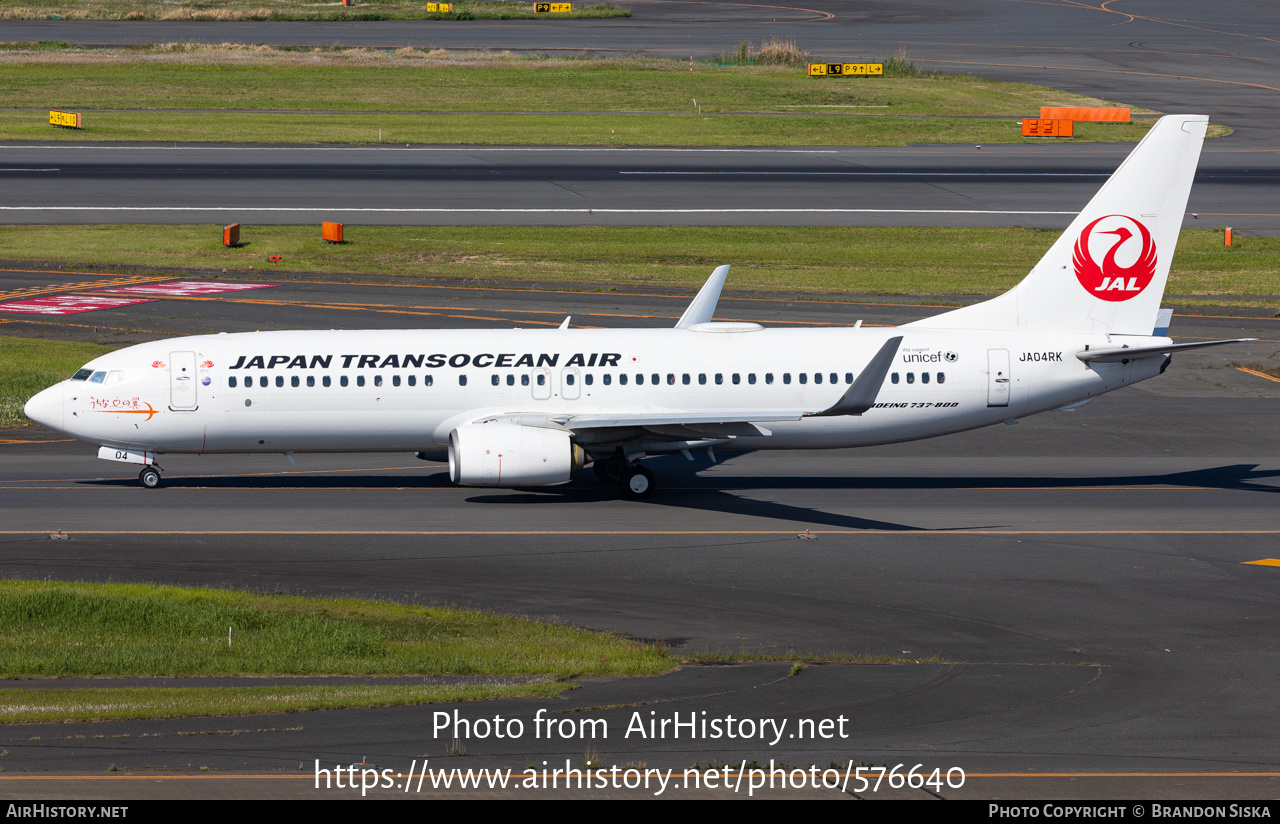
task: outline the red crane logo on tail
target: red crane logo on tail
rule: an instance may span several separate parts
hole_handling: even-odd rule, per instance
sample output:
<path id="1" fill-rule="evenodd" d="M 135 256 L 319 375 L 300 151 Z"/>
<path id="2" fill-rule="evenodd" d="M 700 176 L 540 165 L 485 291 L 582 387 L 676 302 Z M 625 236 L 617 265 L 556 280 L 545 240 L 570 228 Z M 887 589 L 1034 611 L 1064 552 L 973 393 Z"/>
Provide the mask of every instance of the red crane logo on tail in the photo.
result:
<path id="1" fill-rule="evenodd" d="M 1116 302 L 1127 300 L 1139 294 L 1149 285 L 1155 274 L 1157 259 L 1155 244 L 1147 227 L 1136 219 L 1120 215 L 1108 215 L 1097 219 L 1084 228 L 1074 247 L 1073 262 L 1077 278 L 1086 291 L 1099 299 Z M 1118 238 L 1110 247 L 1100 265 L 1092 256 L 1090 240 L 1095 228 L 1103 221 L 1109 221 L 1115 228 L 1097 232 L 1098 235 L 1113 235 Z M 1131 256 L 1133 244 L 1129 244 L 1130 238 L 1140 238 L 1141 248 L 1132 264 L 1123 266 L 1116 262 L 1117 254 L 1123 250 Z M 1129 226 L 1137 227 L 1137 235 Z"/>

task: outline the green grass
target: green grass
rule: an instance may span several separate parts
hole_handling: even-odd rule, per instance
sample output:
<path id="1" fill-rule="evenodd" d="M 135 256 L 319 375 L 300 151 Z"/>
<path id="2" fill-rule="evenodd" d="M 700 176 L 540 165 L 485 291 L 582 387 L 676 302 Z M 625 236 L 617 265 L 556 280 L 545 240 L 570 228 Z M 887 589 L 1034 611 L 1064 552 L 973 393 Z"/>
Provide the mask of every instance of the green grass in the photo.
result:
<path id="1" fill-rule="evenodd" d="M 715 265 L 731 263 L 730 289 L 793 293 L 917 295 L 990 295 L 1005 291 L 1021 279 L 1057 238 L 1059 231 L 1013 228 L 811 227 L 346 227 L 344 246 L 322 243 L 318 226 L 244 226 L 241 238 L 250 245 L 231 250 L 221 246 L 221 227 L 192 225 L 130 225 L 126 226 L 9 226 L 0 237 L 0 260 L 39 260 L 74 268 L 84 266 L 227 270 L 242 277 L 253 264 L 256 277 L 280 277 L 293 272 L 580 284 L 585 287 L 661 285 L 697 289 Z M 1225 250 L 1219 230 L 1184 230 L 1174 259 L 1168 292 L 1184 294 L 1274 295 L 1280 272 L 1280 238 L 1250 237 Z M 269 255 L 283 255 L 279 268 L 266 263 Z"/>
<path id="2" fill-rule="evenodd" d="M 1023 141 L 1017 120 L 1044 105 L 1107 105 L 1104 101 L 1037 86 L 965 76 L 903 71 L 881 78 L 809 78 L 803 66 L 697 63 L 655 58 L 549 59 L 454 53 L 406 48 L 386 52 L 364 49 L 283 50 L 246 46 L 172 46 L 102 50 L 31 45 L 0 50 L 0 96 L 11 109 L 0 115 L 0 140 L 138 140 L 357 143 L 387 143 L 496 143 L 638 145 L 899 145 L 935 142 L 986 143 Z M 1136 141 L 1145 133 L 1150 121 L 1127 124 L 1077 124 L 1078 140 Z M 84 130 L 60 130 L 46 123 L 50 107 L 83 112 Z"/>
<path id="3" fill-rule="evenodd" d="M 53 342 L 28 338 L 0 337 L 0 429 L 33 425 L 22 413 L 22 407 L 29 398 L 41 390 L 68 377 L 81 365 L 115 348 L 92 343 Z"/>
<path id="4" fill-rule="evenodd" d="M 482 2 L 467 0 L 453 3 L 453 12 L 428 13 L 425 0 L 360 0 L 345 8 L 339 3 L 310 3 L 300 0 L 193 0 L 181 6 L 156 0 L 0 0 L 0 20 L 26 20 L 55 18 L 110 20 L 297 20 L 368 21 L 373 20 L 428 19 L 449 21 L 519 19 L 593 19 L 631 16 L 631 11 L 608 3 L 588 4 L 574 3 L 570 13 L 535 14 L 532 2 Z"/>
<path id="5" fill-rule="evenodd" d="M 401 686 L 365 685 L 322 686 L 276 686 L 221 688 L 193 687 L 82 688 L 0 689 L 0 723 L 21 724 L 54 722 L 248 715 L 360 707 L 387 706 L 511 698 L 555 698 L 574 686 L 545 681 L 519 684 L 447 686 L 429 685 Z"/>
<path id="6" fill-rule="evenodd" d="M 321 599 L 151 585 L 0 581 L 0 678 L 117 676 L 276 675 L 402 675 L 406 674 L 535 675 L 563 678 L 585 675 L 647 675 L 670 671 L 677 663 L 672 655 L 653 646 L 568 626 L 470 611 L 347 599 Z"/>

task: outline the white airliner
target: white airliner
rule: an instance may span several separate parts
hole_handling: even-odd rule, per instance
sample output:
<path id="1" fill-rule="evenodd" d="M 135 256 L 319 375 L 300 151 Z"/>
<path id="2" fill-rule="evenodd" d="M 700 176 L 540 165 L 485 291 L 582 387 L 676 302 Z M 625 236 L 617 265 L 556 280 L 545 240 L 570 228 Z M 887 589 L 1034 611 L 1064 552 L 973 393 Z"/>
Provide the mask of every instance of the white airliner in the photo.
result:
<path id="1" fill-rule="evenodd" d="M 894 328 L 765 328 L 753 323 L 714 322 L 713 315 L 729 266 L 718 267 L 672 329 L 593 330 L 524 330 L 275 331 L 187 337 L 141 344 L 104 355 L 29 401 L 24 410 L 33 421 L 100 446 L 99 458 L 141 464 L 140 483 L 151 488 L 161 484 L 157 457 L 166 453 L 215 454 L 304 452 L 413 452 L 428 460 L 448 460 L 452 482 L 465 486 L 522 487 L 562 484 L 590 461 L 601 481 L 617 481 L 624 495 L 642 499 L 654 489 L 653 475 L 639 463 L 645 456 L 726 447 L 738 450 L 851 447 L 928 438 L 1085 403 L 1103 393 L 1161 374 L 1177 351 L 1236 341 L 1175 344 L 1166 336 L 1169 312 L 1159 309 L 1206 128 L 1205 116 L 1163 116 L 1027 276 L 1014 289 L 994 299 Z"/>

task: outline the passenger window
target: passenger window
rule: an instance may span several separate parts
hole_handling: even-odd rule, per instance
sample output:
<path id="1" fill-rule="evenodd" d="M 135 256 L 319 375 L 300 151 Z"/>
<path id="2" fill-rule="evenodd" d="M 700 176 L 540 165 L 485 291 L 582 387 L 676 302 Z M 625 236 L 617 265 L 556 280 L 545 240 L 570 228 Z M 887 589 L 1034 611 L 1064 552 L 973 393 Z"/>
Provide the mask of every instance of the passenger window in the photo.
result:
<path id="1" fill-rule="evenodd" d="M 459 386 L 467 386 L 467 377 L 464 373 L 464 375 L 459 375 Z"/>
<path id="2" fill-rule="evenodd" d="M 266 388 L 268 385 L 268 378 L 265 376 L 259 376 L 259 386 L 262 388 Z"/>
<path id="3" fill-rule="evenodd" d="M 237 384 L 237 378 L 234 376 L 228 378 L 228 386 L 231 388 L 236 388 Z"/>
<path id="4" fill-rule="evenodd" d="M 494 386 L 499 386 L 500 382 L 500 377 L 496 374 L 491 375 L 491 384 Z"/>
<path id="5" fill-rule="evenodd" d="M 593 385 L 593 374 L 589 373 L 584 376 L 584 380 L 585 384 L 589 386 Z"/>
<path id="6" fill-rule="evenodd" d="M 686 373 L 682 373 L 682 385 L 688 385 L 691 383 L 691 379 L 690 374 Z"/>
<path id="7" fill-rule="evenodd" d="M 383 384 L 383 378 L 380 374 L 374 376 L 373 385 L 376 387 L 381 387 Z"/>
<path id="8" fill-rule="evenodd" d="M 716 373 L 714 379 L 715 385 L 723 385 L 723 373 Z"/>
<path id="9" fill-rule="evenodd" d="M 838 373 L 830 373 L 830 384 L 834 384 L 838 383 Z"/>
<path id="10" fill-rule="evenodd" d="M 707 381 L 706 374 L 701 372 L 698 376 L 698 381 L 699 385 L 705 385 Z"/>
<path id="11" fill-rule="evenodd" d="M 99 371 L 92 373 L 88 380 L 92 383 L 102 384 L 104 381 L 107 373 L 104 371 Z"/>
<path id="12" fill-rule="evenodd" d="M 572 372 L 565 375 L 565 383 L 570 386 L 573 386 L 575 383 L 575 376 Z"/>
<path id="13" fill-rule="evenodd" d="M 799 373 L 798 375 L 799 383 L 803 385 L 807 383 L 808 379 L 808 373 Z"/>
<path id="14" fill-rule="evenodd" d="M 783 383 L 787 385 L 791 383 L 791 373 L 783 373 Z"/>
<path id="15" fill-rule="evenodd" d="M 331 386 L 331 377 L 327 375 L 322 377 L 322 382 L 323 386 L 327 388 Z"/>
<path id="16" fill-rule="evenodd" d="M 921 374 L 921 380 L 923 384 L 928 384 L 930 380 L 930 373 L 926 372 Z"/>
<path id="17" fill-rule="evenodd" d="M 765 383 L 770 385 L 774 382 L 774 378 L 773 373 L 765 373 Z"/>
<path id="18" fill-rule="evenodd" d="M 514 375 L 508 374 L 506 377 L 506 386 L 514 386 L 515 382 Z"/>
<path id="19" fill-rule="evenodd" d="M 537 374 L 537 385 L 542 386 L 546 385 L 546 378 L 545 374 Z"/>
<path id="20" fill-rule="evenodd" d="M 852 384 L 854 380 L 852 372 L 845 372 L 845 384 Z"/>
<path id="21" fill-rule="evenodd" d="M 732 383 L 735 385 L 739 385 L 741 381 L 740 373 L 732 373 Z"/>
<path id="22" fill-rule="evenodd" d="M 815 384 L 821 384 L 823 381 L 823 375 L 820 373 L 814 373 L 814 380 Z"/>
<path id="23" fill-rule="evenodd" d="M 624 373 L 619 375 L 619 381 L 620 385 L 627 385 L 628 381 L 628 375 Z"/>
<path id="24" fill-rule="evenodd" d="M 913 384 L 915 380 L 914 372 L 907 372 L 906 375 L 906 380 L 907 384 Z"/>
<path id="25" fill-rule="evenodd" d="M 423 383 L 424 387 L 428 387 L 433 385 L 433 375 L 429 374 L 424 376 Z"/>
<path id="26" fill-rule="evenodd" d="M 392 376 L 392 385 L 397 387 L 401 385 L 401 378 L 398 374 Z"/>
<path id="27" fill-rule="evenodd" d="M 895 372 L 891 374 L 891 383 L 895 385 L 899 383 L 899 373 Z"/>
<path id="28" fill-rule="evenodd" d="M 939 372 L 937 375 L 937 384 L 945 384 L 945 373 Z"/>
<path id="29" fill-rule="evenodd" d="M 529 377 L 526 373 L 521 376 L 521 386 L 529 386 L 530 382 Z"/>
<path id="30" fill-rule="evenodd" d="M 411 374 L 407 376 L 407 384 L 411 387 L 416 386 L 416 376 Z"/>
<path id="31" fill-rule="evenodd" d="M 674 373 L 668 373 L 667 377 L 667 381 L 668 385 L 674 385 L 676 381 Z"/>
<path id="32" fill-rule="evenodd" d="M 283 387 L 284 383 L 283 376 L 276 376 L 275 383 L 276 387 Z"/>
<path id="33" fill-rule="evenodd" d="M 363 387 L 365 384 L 365 378 L 362 374 L 361 376 L 357 376 L 356 383 L 358 387 Z"/>
<path id="34" fill-rule="evenodd" d="M 756 373 L 748 373 L 748 384 L 752 385 L 756 384 Z"/>
<path id="35" fill-rule="evenodd" d="M 291 385 L 294 389 L 300 386 L 300 381 L 299 377 L 295 375 L 296 376 L 291 376 Z"/>
<path id="36" fill-rule="evenodd" d="M 340 386 L 347 387 L 349 381 L 347 375 L 340 376 Z"/>
<path id="37" fill-rule="evenodd" d="M 604 385 L 611 385 L 612 381 L 612 377 L 610 373 L 605 373 L 602 377 L 602 381 Z"/>
<path id="38" fill-rule="evenodd" d="M 656 385 L 660 384 L 660 375 L 654 372 L 651 376 L 651 384 Z"/>
<path id="39" fill-rule="evenodd" d="M 308 375 L 306 382 L 308 387 L 315 387 L 315 376 Z"/>

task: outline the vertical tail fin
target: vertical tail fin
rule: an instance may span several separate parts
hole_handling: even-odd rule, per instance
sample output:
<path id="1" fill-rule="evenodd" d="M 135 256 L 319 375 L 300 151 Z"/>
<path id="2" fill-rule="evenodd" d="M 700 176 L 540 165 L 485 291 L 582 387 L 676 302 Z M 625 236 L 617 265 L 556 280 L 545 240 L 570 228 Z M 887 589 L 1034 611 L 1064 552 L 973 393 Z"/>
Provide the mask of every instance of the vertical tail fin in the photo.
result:
<path id="1" fill-rule="evenodd" d="M 1160 119 L 1032 270 L 1015 288 L 995 299 L 909 324 L 922 327 L 1101 334 L 1105 333 L 1150 335 L 1157 317 L 1209 118 L 1201 115 L 1169 115 Z"/>

